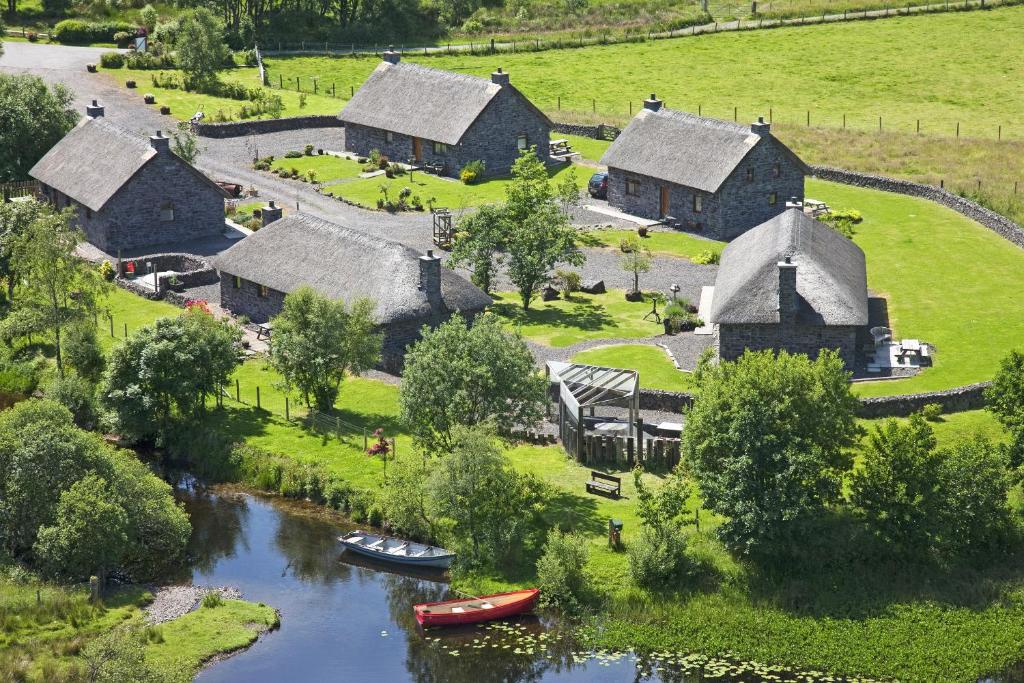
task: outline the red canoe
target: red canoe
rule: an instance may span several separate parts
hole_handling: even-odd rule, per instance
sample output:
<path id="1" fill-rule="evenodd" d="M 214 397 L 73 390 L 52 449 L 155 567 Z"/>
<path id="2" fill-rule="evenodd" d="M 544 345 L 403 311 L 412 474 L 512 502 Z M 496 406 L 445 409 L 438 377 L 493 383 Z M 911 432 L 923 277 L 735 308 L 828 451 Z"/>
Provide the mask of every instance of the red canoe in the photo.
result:
<path id="1" fill-rule="evenodd" d="M 435 602 L 414 605 L 415 617 L 420 624 L 426 626 L 445 626 L 469 624 L 515 616 L 532 610 L 539 595 L 539 589 L 527 589 L 523 590 L 464 599 Z"/>

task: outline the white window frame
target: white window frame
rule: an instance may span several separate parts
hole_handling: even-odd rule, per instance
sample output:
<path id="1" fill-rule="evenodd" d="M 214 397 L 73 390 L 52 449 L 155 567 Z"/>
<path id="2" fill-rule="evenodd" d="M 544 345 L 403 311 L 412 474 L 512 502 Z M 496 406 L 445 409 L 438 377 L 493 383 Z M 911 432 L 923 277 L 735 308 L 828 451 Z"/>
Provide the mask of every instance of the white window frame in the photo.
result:
<path id="1" fill-rule="evenodd" d="M 447 144 L 433 140 L 432 145 L 433 153 L 436 155 L 442 155 L 447 154 L 448 150 L 447 148 Z"/>
<path id="2" fill-rule="evenodd" d="M 626 177 L 625 182 L 625 194 L 628 196 L 639 196 L 640 192 L 640 182 L 638 179 Z"/>
<path id="3" fill-rule="evenodd" d="M 702 213 L 703 207 L 702 195 L 698 193 L 693 193 L 693 202 L 692 204 L 694 213 L 698 214 Z"/>
<path id="4" fill-rule="evenodd" d="M 529 139 L 527 133 L 521 133 L 517 135 L 516 140 L 517 150 L 521 152 L 529 149 Z"/>

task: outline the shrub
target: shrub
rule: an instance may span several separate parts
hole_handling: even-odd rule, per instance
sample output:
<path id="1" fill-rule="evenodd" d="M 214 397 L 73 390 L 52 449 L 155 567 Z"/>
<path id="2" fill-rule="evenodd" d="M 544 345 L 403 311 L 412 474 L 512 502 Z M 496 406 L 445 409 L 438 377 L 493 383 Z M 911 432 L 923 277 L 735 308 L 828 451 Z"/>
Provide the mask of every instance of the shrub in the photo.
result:
<path id="1" fill-rule="evenodd" d="M 99 413 L 99 408 L 94 385 L 84 378 L 73 372 L 69 372 L 63 378 L 55 377 L 44 389 L 45 396 L 60 403 L 69 409 L 73 416 L 75 424 L 84 429 L 91 429 L 95 426 Z"/>
<path id="2" fill-rule="evenodd" d="M 588 600 L 587 596 L 591 579 L 585 568 L 589 555 L 587 540 L 581 535 L 573 533 L 563 533 L 553 528 L 548 535 L 543 552 L 536 565 L 538 584 L 541 590 L 540 599 L 542 606 L 556 607 L 567 613 L 579 612 Z"/>
<path id="3" fill-rule="evenodd" d="M 105 260 L 101 262 L 98 270 L 101 277 L 107 281 L 112 281 L 114 278 L 116 273 L 114 268 L 110 261 Z"/>
<path id="4" fill-rule="evenodd" d="M 140 70 L 166 69 L 175 67 L 175 62 L 172 56 L 168 54 L 162 55 L 133 51 L 125 54 L 125 63 L 128 68 Z"/>
<path id="5" fill-rule="evenodd" d="M 315 148 L 313 144 L 306 144 L 304 148 L 303 152 L 305 156 L 312 156 Z"/>
<path id="6" fill-rule="evenodd" d="M 288 159 L 296 158 L 300 158 L 304 155 L 302 152 L 295 150 L 289 150 L 284 154 L 284 158 L 290 158 Z"/>
<path id="7" fill-rule="evenodd" d="M 219 591 L 212 591 L 205 594 L 202 600 L 202 607 L 211 609 L 223 606 L 224 601 Z"/>
<path id="8" fill-rule="evenodd" d="M 629 545 L 628 551 L 630 576 L 636 585 L 647 588 L 663 588 L 676 581 L 684 575 L 688 566 L 686 555 L 686 539 L 681 532 L 669 533 L 660 533 L 648 528 L 642 528 L 638 538 Z"/>
<path id="9" fill-rule="evenodd" d="M 928 421 L 933 422 L 937 422 L 941 420 L 943 412 L 943 408 L 940 404 L 934 403 L 929 403 L 924 406 L 920 412 L 923 417 Z"/>
<path id="10" fill-rule="evenodd" d="M 105 368 L 106 358 L 98 342 L 96 328 L 89 320 L 75 322 L 64 330 L 63 356 L 68 365 L 84 377 L 94 382 L 99 380 Z"/>
<path id="11" fill-rule="evenodd" d="M 103 68 L 114 69 L 123 67 L 125 63 L 125 58 L 121 53 L 112 51 L 101 54 L 100 63 Z"/>
<path id="12" fill-rule="evenodd" d="M 555 273 L 553 281 L 554 286 L 559 290 L 564 299 L 568 300 L 572 294 L 580 289 L 582 282 L 581 276 L 577 271 L 558 269 Z"/>
<path id="13" fill-rule="evenodd" d="M 718 264 L 720 261 L 720 253 L 710 250 L 704 250 L 693 256 L 691 260 L 693 263 L 701 265 Z"/>
<path id="14" fill-rule="evenodd" d="M 90 22 L 74 19 L 67 19 L 58 23 L 54 28 L 51 34 L 53 40 L 60 43 L 82 43 L 115 42 L 115 34 L 122 32 L 134 32 L 134 28 L 131 24 L 124 22 Z"/>
<path id="15" fill-rule="evenodd" d="M 482 178 L 485 172 L 485 163 L 481 160 L 473 160 L 464 165 L 460 172 L 460 180 L 465 184 L 471 184 Z"/>

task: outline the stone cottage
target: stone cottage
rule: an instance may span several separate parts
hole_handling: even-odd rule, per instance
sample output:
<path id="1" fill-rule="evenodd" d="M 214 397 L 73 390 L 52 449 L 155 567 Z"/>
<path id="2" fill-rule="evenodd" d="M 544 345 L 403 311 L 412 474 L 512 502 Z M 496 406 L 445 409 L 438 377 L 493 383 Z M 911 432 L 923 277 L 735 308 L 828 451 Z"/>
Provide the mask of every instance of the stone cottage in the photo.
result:
<path id="1" fill-rule="evenodd" d="M 653 93 L 639 112 L 606 151 L 600 162 L 608 167 L 608 203 L 627 213 L 651 219 L 671 219 L 672 223 L 714 239 L 729 240 L 783 212 L 788 200 L 802 201 L 804 197 L 804 177 L 810 170 L 793 152 L 770 133 L 770 125 L 762 119 L 748 127 L 667 109 Z"/>
<path id="2" fill-rule="evenodd" d="M 388 372 L 401 370 L 407 346 L 418 339 L 423 325 L 434 327 L 456 313 L 471 319 L 490 305 L 491 299 L 483 291 L 441 264 L 441 259 L 429 251 L 425 256 L 404 245 L 343 227 L 308 214 L 295 213 L 279 219 L 280 212 L 264 210 L 264 220 L 272 222 L 215 257 L 213 264 L 220 272 L 221 306 L 235 313 L 247 315 L 254 322 L 266 322 L 281 310 L 285 295 L 305 284 L 327 297 L 348 301 L 365 296 L 376 302 L 376 319 L 384 338 L 381 364 Z"/>
<path id="3" fill-rule="evenodd" d="M 521 151 L 535 146 L 537 155 L 546 163 L 550 162 L 549 143 L 552 122 L 518 90 L 510 84 L 509 74 L 499 69 L 488 79 L 400 62 L 399 52 L 384 52 L 384 61 L 374 70 L 339 115 L 345 127 L 345 149 L 351 153 L 366 155 L 376 148 L 393 161 L 404 162 L 414 160 L 419 163 L 442 166 L 444 175 L 456 177 L 464 165 L 473 160 L 483 160 L 488 176 L 507 175 Z"/>
<path id="4" fill-rule="evenodd" d="M 854 242 L 794 207 L 738 237 L 724 249 L 715 283 L 709 321 L 714 327 L 715 346 L 720 358 L 731 361 L 747 350 L 771 349 L 806 354 L 813 358 L 824 348 L 837 350 L 850 370 L 857 366 L 858 348 L 867 340 L 868 300 L 865 254 Z"/>
<path id="5" fill-rule="evenodd" d="M 29 172 L 40 183 L 42 194 L 57 208 L 74 208 L 77 223 L 91 243 L 111 255 L 119 251 L 139 253 L 155 246 L 221 236 L 225 231 L 224 203 L 227 193 L 203 174 L 171 151 L 170 140 L 159 131 L 148 141 L 103 119 L 103 108 L 94 102 L 87 109 L 87 116 L 45 155 Z"/>

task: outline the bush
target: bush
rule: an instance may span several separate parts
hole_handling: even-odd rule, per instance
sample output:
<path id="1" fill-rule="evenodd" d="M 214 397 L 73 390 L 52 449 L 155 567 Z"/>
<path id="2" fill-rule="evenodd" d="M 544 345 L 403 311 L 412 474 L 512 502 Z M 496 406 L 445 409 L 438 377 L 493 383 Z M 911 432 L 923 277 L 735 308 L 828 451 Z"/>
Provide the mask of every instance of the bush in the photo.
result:
<path id="1" fill-rule="evenodd" d="M 92 429 L 96 425 L 99 414 L 99 406 L 96 396 L 95 386 L 86 379 L 75 373 L 69 372 L 63 378 L 55 377 L 44 389 L 45 396 L 65 406 L 71 411 L 75 424 L 84 429 Z"/>
<path id="2" fill-rule="evenodd" d="M 693 256 L 691 260 L 694 264 L 705 265 L 718 264 L 720 261 L 720 254 L 711 250 L 705 250 Z"/>
<path id="3" fill-rule="evenodd" d="M 107 281 L 112 281 L 116 275 L 115 270 L 110 261 L 104 260 L 100 265 L 98 270 L 101 277 Z"/>
<path id="4" fill-rule="evenodd" d="M 123 31 L 119 31 L 113 35 L 113 42 L 120 47 L 127 47 L 133 40 L 135 36 L 134 32 Z"/>
<path id="5" fill-rule="evenodd" d="M 460 172 L 460 180 L 465 184 L 471 184 L 482 178 L 485 172 L 485 163 L 481 160 L 473 160 L 464 165 Z"/>
<path id="6" fill-rule="evenodd" d="M 541 590 L 540 601 L 542 606 L 556 607 L 567 613 L 578 613 L 588 601 L 588 595 L 591 578 L 584 568 L 589 558 L 588 542 L 583 536 L 573 533 L 563 533 L 553 528 L 548 534 L 543 553 L 537 562 L 536 568 L 539 586 Z"/>
<path id="7" fill-rule="evenodd" d="M 175 68 L 175 61 L 170 54 L 161 55 L 131 51 L 125 57 L 125 64 L 130 69 L 147 70 Z"/>
<path id="8" fill-rule="evenodd" d="M 577 271 L 558 269 L 555 273 L 553 280 L 553 284 L 560 292 L 564 299 L 568 300 L 573 292 L 579 291 L 582 284 L 581 276 Z"/>
<path id="9" fill-rule="evenodd" d="M 924 406 L 920 412 L 925 419 L 931 422 L 937 422 L 941 420 L 943 412 L 943 408 L 940 404 L 934 403 L 929 403 Z"/>
<path id="10" fill-rule="evenodd" d="M 304 152 L 303 152 L 305 156 L 312 156 L 315 148 L 314 145 L 310 144 L 306 144 L 304 148 Z"/>
<path id="11" fill-rule="evenodd" d="M 131 24 L 124 22 L 90 22 L 74 19 L 67 19 L 58 23 L 54 28 L 51 34 L 52 39 L 56 42 L 67 44 L 78 43 L 115 42 L 115 34 L 122 32 L 134 33 L 135 28 Z"/>
<path id="12" fill-rule="evenodd" d="M 284 158 L 290 158 L 288 159 L 296 158 L 300 158 L 303 156 L 302 152 L 295 150 L 289 150 L 284 154 Z"/>
<path id="13" fill-rule="evenodd" d="M 100 63 L 103 68 L 114 69 L 123 67 L 125 63 L 125 58 L 121 53 L 112 51 L 101 54 Z"/>
<path id="14" fill-rule="evenodd" d="M 630 576 L 636 585 L 651 589 L 664 588 L 677 581 L 685 574 L 688 564 L 686 556 L 686 539 L 681 532 L 661 534 L 644 527 L 637 539 L 630 544 L 628 550 Z"/>
<path id="15" fill-rule="evenodd" d="M 203 598 L 202 603 L 202 608 L 215 608 L 223 606 L 224 601 L 219 591 L 212 591 L 207 593 Z"/>

